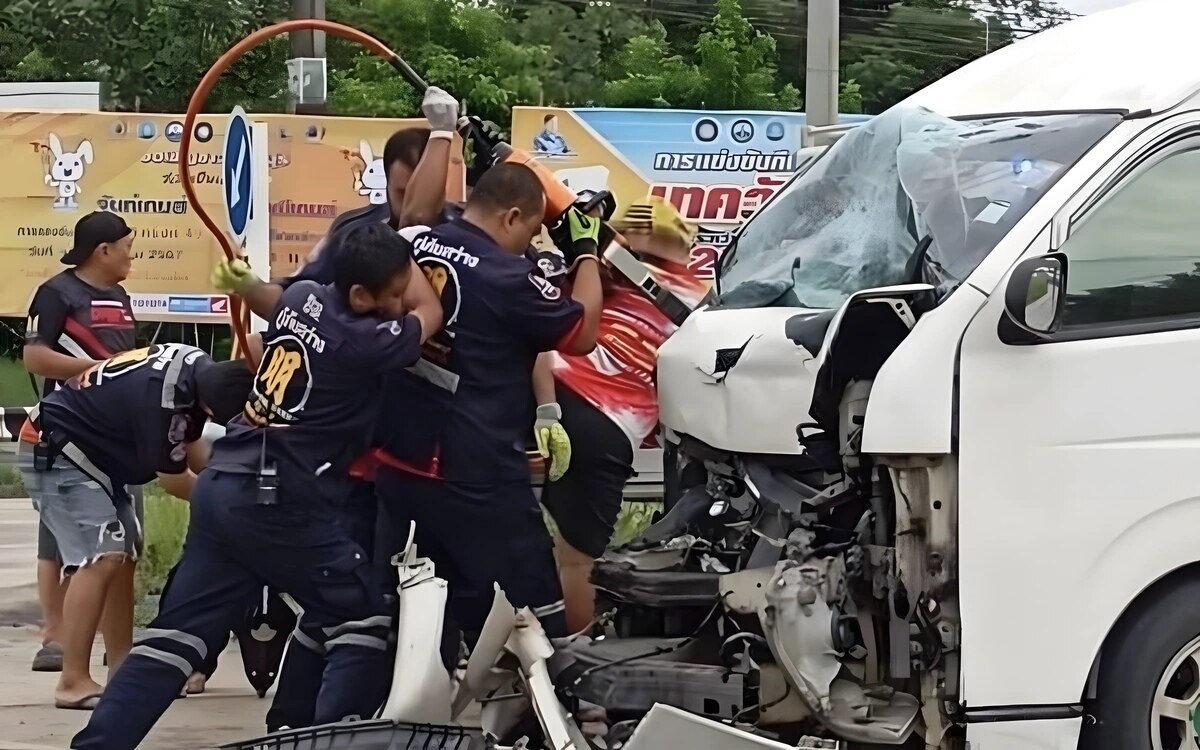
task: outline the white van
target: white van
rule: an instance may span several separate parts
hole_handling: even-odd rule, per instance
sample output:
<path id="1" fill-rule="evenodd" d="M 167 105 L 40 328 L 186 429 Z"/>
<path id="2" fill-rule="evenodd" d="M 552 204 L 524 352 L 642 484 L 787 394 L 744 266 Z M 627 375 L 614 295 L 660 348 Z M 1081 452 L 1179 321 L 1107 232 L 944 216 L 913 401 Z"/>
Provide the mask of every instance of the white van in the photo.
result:
<path id="1" fill-rule="evenodd" d="M 660 352 L 659 381 L 669 453 L 715 470 L 758 459 L 774 467 L 820 453 L 812 434 L 833 434 L 833 455 L 849 477 L 863 461 L 878 470 L 868 521 L 888 518 L 871 544 L 895 564 L 893 584 L 821 589 L 829 604 L 779 628 L 832 611 L 855 619 L 871 642 L 830 646 L 829 638 L 772 638 L 772 649 L 829 733 L 873 719 L 850 705 L 839 719 L 831 674 L 868 675 L 918 699 L 913 732 L 930 747 L 1012 750 L 1044 749 L 1171 750 L 1200 747 L 1192 720 L 1200 701 L 1200 51 L 1200 0 L 1147 0 L 1049 30 L 971 63 L 846 136 L 749 222 L 726 257 L 716 303 L 692 316 Z M 888 613 L 902 585 L 908 614 Z"/>

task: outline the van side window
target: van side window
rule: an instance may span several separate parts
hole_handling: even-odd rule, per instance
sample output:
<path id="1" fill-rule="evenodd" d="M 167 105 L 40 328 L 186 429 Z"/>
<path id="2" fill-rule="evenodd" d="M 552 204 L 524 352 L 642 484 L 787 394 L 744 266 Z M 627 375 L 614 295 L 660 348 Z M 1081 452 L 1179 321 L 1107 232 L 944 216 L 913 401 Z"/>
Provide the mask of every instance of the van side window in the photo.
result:
<path id="1" fill-rule="evenodd" d="M 1061 249 L 1069 260 L 1063 327 L 1068 329 L 1118 323 L 1143 322 L 1181 317 L 1200 316 L 1200 151 L 1187 151 L 1168 158 L 1122 184 L 1075 226 Z"/>

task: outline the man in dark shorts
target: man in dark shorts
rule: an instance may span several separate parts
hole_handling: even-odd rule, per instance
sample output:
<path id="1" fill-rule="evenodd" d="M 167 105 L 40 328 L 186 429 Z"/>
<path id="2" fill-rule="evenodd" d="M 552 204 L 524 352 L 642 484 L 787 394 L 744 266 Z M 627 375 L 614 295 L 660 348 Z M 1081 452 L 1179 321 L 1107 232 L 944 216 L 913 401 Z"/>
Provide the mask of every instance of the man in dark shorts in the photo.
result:
<path id="1" fill-rule="evenodd" d="M 45 379 L 42 396 L 52 393 L 62 383 L 108 357 L 135 347 L 135 322 L 128 295 L 120 284 L 129 276 L 134 232 L 121 217 L 109 212 L 93 212 L 81 218 L 75 226 L 73 247 L 60 260 L 70 267 L 40 285 L 30 305 L 23 361 L 28 372 Z M 44 623 L 42 647 L 33 660 L 34 671 L 61 671 L 62 665 L 61 626 L 66 587 L 61 573 L 62 561 L 53 536 L 43 525 L 39 525 L 37 578 Z M 132 630 L 133 590 L 133 565 L 128 565 L 110 591 L 110 606 L 106 607 L 102 629 L 113 650 L 127 649 Z M 25 440 L 36 442 L 38 437 L 28 421 L 22 431 Z M 139 488 L 134 492 L 137 514 L 141 515 L 141 493 Z"/>
<path id="2" fill-rule="evenodd" d="M 534 380 L 539 430 L 558 423 L 571 437 L 570 465 L 543 486 L 541 499 L 560 532 L 556 547 L 569 627 L 573 633 L 583 630 L 595 619 L 595 591 L 589 579 L 596 559 L 601 557 L 610 541 L 622 507 L 624 485 L 633 473 L 634 454 L 653 433 L 658 423 L 658 399 L 655 376 L 658 349 L 677 327 L 638 286 L 608 267 L 601 267 L 604 301 L 596 349 L 585 357 L 551 353 L 540 357 Z M 670 203 L 650 197 L 629 207 L 623 221 L 624 241 L 629 242 L 658 283 L 673 291 L 685 289 L 696 274 L 685 265 L 694 233 Z"/>
<path id="3" fill-rule="evenodd" d="M 191 498 L 192 514 L 182 559 L 148 634 L 108 685 L 87 727 L 70 744 L 78 750 L 134 750 L 208 653 L 225 645 L 229 632 L 264 585 L 289 593 L 304 609 L 303 634 L 326 652 L 328 661 L 313 718 L 317 724 L 371 714 L 382 701 L 389 673 L 380 667 L 391 623 L 383 591 L 364 551 L 344 525 L 344 507 L 351 494 L 348 466 L 367 446 L 384 374 L 410 366 L 418 358 L 420 344 L 442 324 L 437 301 L 405 313 L 410 286 L 427 284 L 423 276 L 411 273 L 411 246 L 381 223 L 349 228 L 333 249 L 335 282 L 329 286 L 304 281 L 288 286 L 263 336 L 264 352 L 244 415 L 230 422 L 226 435 L 214 444 L 208 467 L 200 474 Z"/>
<path id="4" fill-rule="evenodd" d="M 438 574 L 449 581 L 452 615 L 472 646 L 490 610 L 496 582 L 516 607 L 532 607 L 551 636 L 566 635 L 561 593 L 548 533 L 532 490 L 526 453 L 527 415 L 533 412 L 531 375 L 538 352 L 557 349 L 584 354 L 594 346 L 601 299 L 596 253 L 599 223 L 573 211 L 569 217 L 575 244 L 564 249 L 575 268 L 572 297 L 550 283 L 524 254 L 541 225 L 546 198 L 535 174 L 523 165 L 503 164 L 491 168 L 479 179 L 460 218 L 415 236 L 415 259 L 440 296 L 448 328 L 425 345 L 420 362 L 390 380 L 380 424 L 404 423 L 407 429 L 383 433 L 376 484 L 382 506 L 395 520 L 380 525 L 398 532 L 416 521 L 418 547 L 436 563 Z"/>
<path id="5" fill-rule="evenodd" d="M 168 344 L 126 352 L 100 363 L 45 397 L 30 415 L 41 437 L 21 465 L 26 488 L 37 501 L 42 523 L 52 533 L 63 562 L 64 575 L 74 578 L 64 604 L 64 669 L 54 698 L 57 708 L 93 709 L 103 689 L 88 674 L 91 649 L 109 586 L 141 549 L 141 525 L 125 486 L 142 485 L 157 477 L 166 491 L 186 499 L 194 476 L 187 464 L 187 445 L 197 441 L 209 416 L 226 421 L 238 413 L 250 388 L 250 374 L 243 362 L 217 363 L 196 347 Z M 126 656 L 108 643 L 111 668 L 115 670 Z"/>

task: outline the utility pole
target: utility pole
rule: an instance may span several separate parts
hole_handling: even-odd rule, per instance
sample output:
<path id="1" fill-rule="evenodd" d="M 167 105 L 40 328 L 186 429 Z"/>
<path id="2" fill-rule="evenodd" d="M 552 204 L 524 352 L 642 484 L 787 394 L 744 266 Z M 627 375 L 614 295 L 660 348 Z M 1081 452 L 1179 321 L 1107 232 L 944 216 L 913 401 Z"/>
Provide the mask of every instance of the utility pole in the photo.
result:
<path id="1" fill-rule="evenodd" d="M 322 31 L 305 30 L 289 32 L 290 58 L 326 58 L 326 34 Z M 325 0 L 292 0 L 292 18 L 297 19 L 325 19 Z M 325 104 L 303 104 L 295 103 L 295 112 L 299 114 L 318 114 L 325 111 Z"/>
<path id="2" fill-rule="evenodd" d="M 808 127 L 825 127 L 837 124 L 839 85 L 839 20 L 840 0 L 808 0 L 807 26 L 807 45 L 805 97 L 806 122 Z"/>

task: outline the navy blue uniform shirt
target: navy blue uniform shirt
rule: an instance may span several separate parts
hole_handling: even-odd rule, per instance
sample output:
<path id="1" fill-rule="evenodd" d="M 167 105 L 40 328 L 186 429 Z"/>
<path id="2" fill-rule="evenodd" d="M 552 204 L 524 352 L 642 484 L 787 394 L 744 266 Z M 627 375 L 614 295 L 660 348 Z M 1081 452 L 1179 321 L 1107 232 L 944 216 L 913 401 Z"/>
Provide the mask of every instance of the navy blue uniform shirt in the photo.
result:
<path id="1" fill-rule="evenodd" d="M 395 222 L 391 219 L 389 207 L 385 204 L 378 204 L 349 211 L 337 217 L 332 224 L 327 235 L 328 239 L 325 247 L 317 257 L 297 271 L 293 276 L 279 279 L 274 282 L 286 288 L 297 281 L 310 280 L 323 284 L 333 283 L 332 250 L 338 246 L 337 236 L 355 226 L 376 222 L 386 222 L 395 229 Z M 461 214 L 461 204 L 446 203 L 440 218 L 441 222 L 449 221 Z"/>
<path id="2" fill-rule="evenodd" d="M 425 344 L 420 361 L 406 371 L 389 378 L 381 421 L 381 447 L 397 459 L 428 472 L 437 456 L 440 471 L 433 472 L 450 481 L 477 485 L 530 480 L 525 448 L 533 409 L 532 372 L 537 353 L 554 349 L 581 323 L 583 308 L 543 276 L 537 265 L 525 256 L 506 253 L 485 232 L 461 218 L 414 236 L 414 257 L 441 298 L 446 328 Z"/>
<path id="3" fill-rule="evenodd" d="M 351 227 L 374 221 L 386 221 L 394 225 L 385 206 L 372 206 L 348 212 L 338 217 L 331 227 L 326 248 L 314 260 L 298 270 L 294 276 L 275 281 L 286 289 L 291 285 L 303 281 L 313 281 L 320 284 L 329 284 L 333 282 L 332 258 L 338 245 L 337 236 Z M 404 405 L 400 403 L 393 404 L 392 389 L 388 387 L 383 396 L 382 418 L 373 431 L 375 438 L 373 445 L 393 448 L 405 452 L 400 447 L 404 439 L 401 433 L 409 423 L 403 411 Z M 539 273 L 557 285 L 566 279 L 566 267 L 561 254 L 553 251 L 538 251 L 531 247 L 525 255 Z M 446 202 L 437 227 L 460 218 L 464 207 L 461 203 Z M 528 477 L 527 464 L 522 476 Z"/>
<path id="4" fill-rule="evenodd" d="M 208 417 L 198 403 L 195 379 L 198 370 L 213 362 L 201 349 L 180 344 L 162 344 L 130 351 L 107 360 L 45 397 L 41 403 L 41 428 L 54 440 L 60 433 L 74 444 L 117 484 L 141 485 L 153 480 L 157 473 L 175 474 L 186 470 L 185 444 L 198 439 Z"/>
<path id="5" fill-rule="evenodd" d="M 281 490 L 303 493 L 310 490 L 345 492 L 346 473 L 350 463 L 366 449 L 378 407 L 383 375 L 411 365 L 419 358 L 421 322 L 411 314 L 400 321 L 382 321 L 376 317 L 355 315 L 335 287 L 302 280 L 287 287 L 263 337 L 264 353 L 254 380 L 246 413 L 230 422 L 226 435 L 215 443 L 209 466 L 222 471 L 246 473 L 257 472 L 264 443 L 268 461 L 276 463 Z"/>

